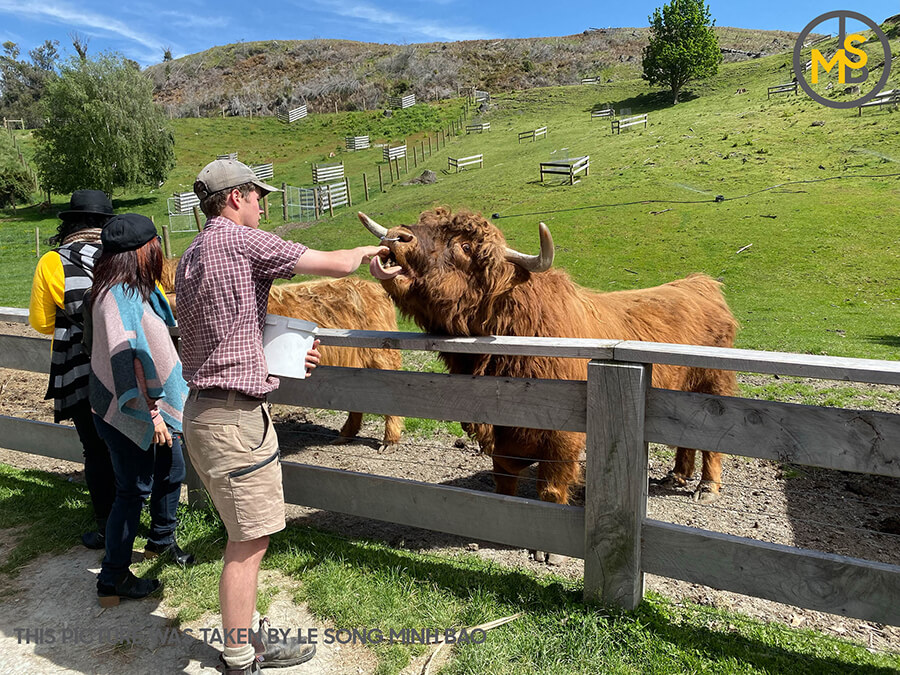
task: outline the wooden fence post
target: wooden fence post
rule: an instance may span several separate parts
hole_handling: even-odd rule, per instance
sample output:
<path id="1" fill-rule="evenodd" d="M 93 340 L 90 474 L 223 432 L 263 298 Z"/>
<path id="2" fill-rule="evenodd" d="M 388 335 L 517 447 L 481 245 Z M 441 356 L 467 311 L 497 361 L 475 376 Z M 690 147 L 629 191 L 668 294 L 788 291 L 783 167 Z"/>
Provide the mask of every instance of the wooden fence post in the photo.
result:
<path id="1" fill-rule="evenodd" d="M 396 177 L 398 181 L 400 177 L 399 166 L 399 157 L 398 157 L 394 159 Z"/>
<path id="2" fill-rule="evenodd" d="M 417 168 L 418 164 L 417 159 L 417 154 L 415 146 L 414 145 L 412 146 L 413 152 L 414 168 Z"/>
<path id="3" fill-rule="evenodd" d="M 264 217 L 267 223 L 269 219 L 269 211 L 268 194 L 263 197 Z"/>
<path id="4" fill-rule="evenodd" d="M 381 165 L 378 165 L 379 184 L 380 192 L 384 192 L 383 182 L 383 178 L 382 169 Z"/>
<path id="5" fill-rule="evenodd" d="M 389 157 L 388 162 L 389 170 L 389 174 L 392 182 L 394 181 L 393 164 Z"/>
<path id="6" fill-rule="evenodd" d="M 345 176 L 344 181 L 347 196 L 348 206 L 352 208 L 352 200 L 349 182 L 349 178 Z"/>
<path id="7" fill-rule="evenodd" d="M 365 201 L 369 201 L 369 192 L 368 187 L 367 176 L 365 172 L 363 173 L 364 193 L 365 197 Z"/>
<path id="8" fill-rule="evenodd" d="M 165 258 L 172 258 L 172 250 L 170 241 L 170 237 L 169 228 L 167 224 L 163 224 L 161 227 L 162 231 L 162 236 Z"/>
<path id="9" fill-rule="evenodd" d="M 433 152 L 432 147 L 432 143 L 431 138 L 429 133 L 428 138 L 428 142 L 429 156 L 432 156 Z"/>
<path id="10" fill-rule="evenodd" d="M 287 207 L 288 201 L 286 187 L 286 183 L 282 182 L 282 205 L 283 221 L 287 222 L 288 216 L 288 211 Z"/>
<path id="11" fill-rule="evenodd" d="M 646 514 L 647 499 L 648 448 L 644 435 L 646 397 L 651 378 L 650 365 L 591 361 L 588 366 L 586 462 L 584 599 L 632 610 L 642 601 L 645 578 L 641 570 L 641 526 Z"/>
<path id="12" fill-rule="evenodd" d="M 331 186 L 327 184 L 326 188 L 328 197 L 330 217 L 334 218 L 333 207 L 333 201 L 331 191 Z"/>
<path id="13" fill-rule="evenodd" d="M 40 260 L 40 241 L 39 228 L 35 226 L 35 232 L 36 254 L 36 258 Z"/>
<path id="14" fill-rule="evenodd" d="M 404 154 L 404 161 L 405 169 L 405 173 L 408 174 L 408 154 Z"/>
<path id="15" fill-rule="evenodd" d="M 198 232 L 202 231 L 202 225 L 201 220 L 200 211 L 198 206 L 194 206 L 192 210 L 194 216 L 197 229 Z"/>

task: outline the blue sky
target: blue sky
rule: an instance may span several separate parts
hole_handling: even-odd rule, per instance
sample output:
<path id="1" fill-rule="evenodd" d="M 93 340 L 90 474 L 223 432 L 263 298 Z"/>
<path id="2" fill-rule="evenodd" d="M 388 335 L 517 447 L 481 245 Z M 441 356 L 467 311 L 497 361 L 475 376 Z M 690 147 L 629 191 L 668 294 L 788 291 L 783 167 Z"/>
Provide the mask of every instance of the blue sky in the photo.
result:
<path id="1" fill-rule="evenodd" d="M 57 39 L 65 56 L 73 53 L 69 34 L 75 32 L 89 40 L 89 52 L 117 51 L 145 66 L 160 61 L 167 46 L 176 57 L 232 42 L 280 39 L 342 38 L 369 42 L 404 44 L 422 42 L 569 35 L 593 27 L 647 26 L 647 16 L 665 0 L 609 2 L 519 0 L 515 2 L 476 2 L 472 0 L 278 0 L 268 3 L 239 0 L 181 0 L 177 2 L 141 0 L 0 0 L 0 43 L 10 40 L 19 44 L 23 55 L 46 39 Z M 764 0 L 707 0 L 717 26 L 799 31 L 817 15 L 833 10 L 854 10 L 878 22 L 900 12 L 900 0 L 867 0 L 834 4 Z"/>

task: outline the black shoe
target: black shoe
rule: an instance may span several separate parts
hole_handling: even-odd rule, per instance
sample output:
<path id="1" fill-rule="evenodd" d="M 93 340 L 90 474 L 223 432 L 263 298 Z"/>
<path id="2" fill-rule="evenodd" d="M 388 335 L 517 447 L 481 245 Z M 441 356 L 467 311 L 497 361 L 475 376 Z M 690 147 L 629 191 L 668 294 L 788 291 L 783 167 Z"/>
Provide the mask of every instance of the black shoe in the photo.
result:
<path id="1" fill-rule="evenodd" d="M 145 559 L 152 559 L 164 555 L 169 555 L 179 565 L 183 567 L 195 564 L 195 558 L 193 554 L 184 551 L 173 541 L 172 543 L 163 545 L 154 544 L 147 541 L 144 552 Z"/>
<path id="2" fill-rule="evenodd" d="M 84 546 L 89 549 L 98 550 L 105 549 L 105 536 L 103 532 L 97 531 L 91 531 L 83 534 L 82 533 L 81 540 Z"/>
<path id="3" fill-rule="evenodd" d="M 141 599 L 154 593 L 160 589 L 161 585 L 158 579 L 137 578 L 129 569 L 115 584 L 107 584 L 97 581 L 97 591 L 99 602 L 102 607 L 108 607 L 117 606 L 121 599 Z"/>
<path id="4" fill-rule="evenodd" d="M 267 618 L 263 618 L 260 623 L 260 629 L 258 633 L 251 633 L 251 642 L 256 652 L 256 657 L 261 668 L 278 668 L 295 666 L 306 662 L 312 659 L 316 652 L 316 645 L 308 643 L 307 638 L 300 636 L 294 637 L 281 641 L 269 641 L 265 638 L 268 634 L 267 630 L 269 622 Z"/>

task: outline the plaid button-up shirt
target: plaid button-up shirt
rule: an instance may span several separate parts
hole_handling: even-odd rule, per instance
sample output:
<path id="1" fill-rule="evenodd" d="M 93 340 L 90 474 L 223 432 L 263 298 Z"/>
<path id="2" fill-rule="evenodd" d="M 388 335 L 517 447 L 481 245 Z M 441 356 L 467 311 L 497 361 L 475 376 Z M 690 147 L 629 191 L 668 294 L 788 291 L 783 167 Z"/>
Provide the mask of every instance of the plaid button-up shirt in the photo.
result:
<path id="1" fill-rule="evenodd" d="M 176 273 L 175 285 L 184 377 L 191 389 L 222 388 L 261 398 L 278 387 L 278 379 L 269 375 L 263 349 L 262 336 L 267 311 L 268 295 L 274 278 L 292 278 L 295 265 L 307 248 L 301 244 L 284 240 L 272 233 L 239 225 L 224 217 L 216 217 L 209 220 L 183 255 Z"/>

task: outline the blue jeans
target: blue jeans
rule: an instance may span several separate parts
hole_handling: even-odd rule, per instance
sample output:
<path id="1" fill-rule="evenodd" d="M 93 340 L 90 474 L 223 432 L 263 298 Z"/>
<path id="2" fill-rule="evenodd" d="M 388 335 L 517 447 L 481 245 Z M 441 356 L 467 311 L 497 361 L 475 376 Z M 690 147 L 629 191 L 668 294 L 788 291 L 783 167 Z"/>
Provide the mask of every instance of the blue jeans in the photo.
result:
<path id="1" fill-rule="evenodd" d="M 164 546 L 173 542 L 177 522 L 176 511 L 179 500 L 181 485 L 186 473 L 179 433 L 172 433 L 173 445 L 152 445 L 145 451 L 95 414 L 94 421 L 98 433 L 108 446 L 115 476 L 116 495 L 106 526 L 106 552 L 98 579 L 100 583 L 114 584 L 128 571 L 142 507 L 146 498 L 150 496 L 151 531 L 147 541 L 156 545 Z"/>

